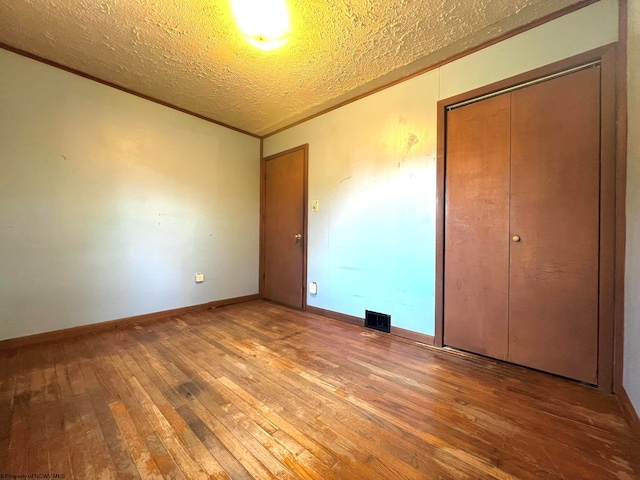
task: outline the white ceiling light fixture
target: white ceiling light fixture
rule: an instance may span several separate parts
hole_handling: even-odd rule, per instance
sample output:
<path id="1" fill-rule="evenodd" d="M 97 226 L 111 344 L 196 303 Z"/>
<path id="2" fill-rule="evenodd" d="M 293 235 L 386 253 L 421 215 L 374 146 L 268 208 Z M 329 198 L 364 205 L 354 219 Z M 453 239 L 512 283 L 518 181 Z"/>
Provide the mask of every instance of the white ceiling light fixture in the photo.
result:
<path id="1" fill-rule="evenodd" d="M 289 38 L 290 28 L 289 15 L 286 0 L 231 0 L 232 10 L 239 28 L 249 42 L 260 49 L 267 51 L 277 48 L 285 44 Z"/>

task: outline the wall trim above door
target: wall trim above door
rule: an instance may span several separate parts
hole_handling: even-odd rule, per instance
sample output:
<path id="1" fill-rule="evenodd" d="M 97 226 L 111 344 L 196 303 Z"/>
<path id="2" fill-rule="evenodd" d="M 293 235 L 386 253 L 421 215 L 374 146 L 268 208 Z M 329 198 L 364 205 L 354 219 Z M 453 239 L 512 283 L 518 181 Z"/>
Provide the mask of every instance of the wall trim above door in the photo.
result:
<path id="1" fill-rule="evenodd" d="M 619 139 L 616 135 L 616 96 L 617 44 L 611 44 L 528 72 L 440 101 L 437 107 L 438 122 L 437 141 L 436 273 L 435 314 L 435 345 L 441 348 L 444 344 L 444 299 L 445 193 L 447 112 L 450 107 L 483 98 L 567 71 L 598 62 L 601 68 L 601 183 L 600 272 L 598 358 L 598 388 L 609 392 L 613 390 L 614 376 L 614 351 L 622 347 L 615 344 L 615 333 L 623 326 L 623 319 L 616 315 L 616 288 L 624 274 L 624 253 L 617 250 L 615 237 L 624 236 L 624 204 L 616 194 L 624 187 L 625 178 L 616 174 L 620 166 L 616 158 L 616 150 Z"/>
<path id="2" fill-rule="evenodd" d="M 260 224 L 259 233 L 260 237 L 259 256 L 259 294 L 261 298 L 265 298 L 265 259 L 266 252 L 265 247 L 266 235 L 265 231 L 266 221 L 266 166 L 267 162 L 282 156 L 301 151 L 303 152 L 304 158 L 303 213 L 303 271 L 302 276 L 303 280 L 302 291 L 302 310 L 306 310 L 307 306 L 307 284 L 308 216 L 308 173 L 309 151 L 309 144 L 305 144 L 265 157 L 263 155 L 263 142 L 261 139 L 260 166 Z"/>

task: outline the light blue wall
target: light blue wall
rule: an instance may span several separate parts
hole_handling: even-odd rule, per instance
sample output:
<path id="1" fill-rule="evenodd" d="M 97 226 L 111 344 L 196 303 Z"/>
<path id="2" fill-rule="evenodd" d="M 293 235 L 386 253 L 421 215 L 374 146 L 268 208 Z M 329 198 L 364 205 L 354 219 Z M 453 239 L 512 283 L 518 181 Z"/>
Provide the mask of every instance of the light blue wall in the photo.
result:
<path id="1" fill-rule="evenodd" d="M 318 283 L 318 295 L 308 295 L 308 305 L 361 317 L 367 309 L 391 314 L 393 326 L 434 335 L 435 269 L 436 153 L 436 105 L 439 100 L 617 41 L 618 4 L 616 0 L 604 0 L 419 76 L 269 137 L 264 142 L 264 155 L 271 155 L 305 143 L 309 144 L 309 201 L 319 200 L 319 212 L 309 212 L 308 280 Z"/>
<path id="2" fill-rule="evenodd" d="M 0 49 L 0 340 L 258 293 L 259 220 L 259 140 L 156 104 L 16 54 Z M 205 272 L 206 282 L 197 285 L 194 280 L 195 272 Z"/>

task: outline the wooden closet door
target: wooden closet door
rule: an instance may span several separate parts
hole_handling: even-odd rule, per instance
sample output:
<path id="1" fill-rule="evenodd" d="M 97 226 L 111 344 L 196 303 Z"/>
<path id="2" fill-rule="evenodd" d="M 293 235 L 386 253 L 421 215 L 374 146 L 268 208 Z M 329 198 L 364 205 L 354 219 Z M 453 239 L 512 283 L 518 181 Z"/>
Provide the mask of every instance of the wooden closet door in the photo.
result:
<path id="1" fill-rule="evenodd" d="M 305 253 L 304 228 L 306 165 L 305 149 L 296 150 L 268 158 L 265 163 L 264 246 L 264 298 L 299 309 L 304 309 L 304 271 Z"/>
<path id="2" fill-rule="evenodd" d="M 511 219 L 510 236 L 520 236 L 520 241 L 511 241 L 510 256 L 509 324 L 509 361 L 590 383 L 597 384 L 599 238 L 600 120 L 600 67 L 593 67 L 516 91 L 511 94 Z"/>
<path id="3" fill-rule="evenodd" d="M 447 113 L 447 159 L 445 183 L 444 333 L 444 344 L 499 359 L 507 359 L 508 329 L 508 283 L 509 217 L 510 95 L 507 94 L 455 109 Z"/>

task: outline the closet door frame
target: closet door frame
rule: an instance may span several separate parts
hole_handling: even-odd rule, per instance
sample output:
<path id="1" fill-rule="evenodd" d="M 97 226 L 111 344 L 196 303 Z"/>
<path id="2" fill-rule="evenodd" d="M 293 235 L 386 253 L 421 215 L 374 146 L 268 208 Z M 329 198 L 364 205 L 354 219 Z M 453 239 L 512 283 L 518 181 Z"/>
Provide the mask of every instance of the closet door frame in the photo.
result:
<path id="1" fill-rule="evenodd" d="M 617 359 L 623 342 L 623 318 L 616 311 L 622 297 L 624 273 L 624 251 L 616 248 L 616 238 L 624 237 L 624 194 L 626 177 L 624 173 L 625 159 L 616 160 L 617 149 L 624 136 L 616 132 L 617 92 L 617 44 L 611 44 L 569 58 L 438 102 L 436 217 L 436 267 L 435 346 L 444 347 L 444 282 L 446 140 L 446 123 L 448 107 L 492 94 L 597 61 L 601 64 L 601 148 L 599 284 L 598 388 L 607 392 L 613 392 L 621 365 L 614 365 L 614 352 Z M 614 383 L 614 366 L 616 371 Z"/>

